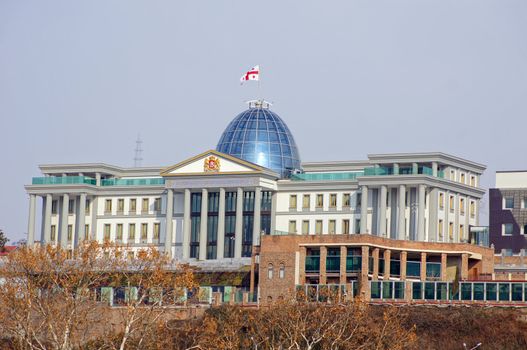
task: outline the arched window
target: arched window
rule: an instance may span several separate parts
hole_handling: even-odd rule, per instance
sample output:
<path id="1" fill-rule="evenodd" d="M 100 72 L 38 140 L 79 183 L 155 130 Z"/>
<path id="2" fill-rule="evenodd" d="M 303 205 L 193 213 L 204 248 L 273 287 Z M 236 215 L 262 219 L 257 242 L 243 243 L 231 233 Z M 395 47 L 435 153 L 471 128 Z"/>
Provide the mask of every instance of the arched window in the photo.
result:
<path id="1" fill-rule="evenodd" d="M 280 263 L 279 272 L 279 278 L 282 279 L 285 277 L 285 267 L 284 263 Z"/>
<path id="2" fill-rule="evenodd" d="M 272 279 L 273 277 L 273 265 L 270 263 L 268 266 L 268 279 Z"/>

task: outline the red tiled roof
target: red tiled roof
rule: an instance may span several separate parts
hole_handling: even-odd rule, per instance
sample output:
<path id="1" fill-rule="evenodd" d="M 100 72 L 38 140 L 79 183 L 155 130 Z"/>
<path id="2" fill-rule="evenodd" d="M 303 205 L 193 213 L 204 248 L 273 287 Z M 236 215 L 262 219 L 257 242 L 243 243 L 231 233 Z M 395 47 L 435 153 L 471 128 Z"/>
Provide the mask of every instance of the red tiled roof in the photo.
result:
<path id="1" fill-rule="evenodd" d="M 5 256 L 6 256 L 11 252 L 13 251 L 18 247 L 14 246 L 4 246 L 4 248 L 2 249 L 0 249 L 0 257 Z"/>

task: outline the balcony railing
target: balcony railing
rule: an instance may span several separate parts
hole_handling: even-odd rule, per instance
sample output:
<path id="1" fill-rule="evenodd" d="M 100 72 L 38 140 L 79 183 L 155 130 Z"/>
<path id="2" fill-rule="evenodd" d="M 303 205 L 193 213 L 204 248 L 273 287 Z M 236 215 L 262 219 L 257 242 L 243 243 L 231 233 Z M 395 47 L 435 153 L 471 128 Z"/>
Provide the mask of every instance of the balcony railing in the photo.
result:
<path id="1" fill-rule="evenodd" d="M 355 180 L 357 177 L 365 175 L 361 170 L 356 172 L 350 172 L 328 173 L 309 173 L 291 174 L 291 180 L 296 181 L 324 181 Z"/>
<path id="2" fill-rule="evenodd" d="M 96 180 L 92 178 L 83 176 L 64 176 L 60 177 L 51 176 L 47 177 L 32 177 L 32 185 L 52 185 L 75 184 L 85 184 L 94 185 L 96 184 Z"/>
<path id="3" fill-rule="evenodd" d="M 152 178 L 130 179 L 113 179 L 105 179 L 101 180 L 101 185 L 104 186 L 142 186 L 161 185 L 165 185 L 165 178 Z"/>

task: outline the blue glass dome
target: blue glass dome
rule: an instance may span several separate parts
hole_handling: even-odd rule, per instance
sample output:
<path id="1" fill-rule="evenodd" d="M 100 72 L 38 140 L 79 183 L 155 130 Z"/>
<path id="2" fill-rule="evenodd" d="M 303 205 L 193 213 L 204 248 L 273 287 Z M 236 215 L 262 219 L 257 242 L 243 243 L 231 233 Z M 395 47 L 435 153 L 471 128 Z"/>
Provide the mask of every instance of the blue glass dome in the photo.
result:
<path id="1" fill-rule="evenodd" d="M 249 109 L 239 114 L 227 127 L 223 133 L 216 148 L 217 151 L 234 156 L 270 169 L 278 173 L 282 177 L 288 177 L 293 169 L 300 169 L 300 159 L 299 152 L 293 137 L 288 127 L 277 114 L 269 110 L 267 103 L 259 101 L 251 105 Z"/>

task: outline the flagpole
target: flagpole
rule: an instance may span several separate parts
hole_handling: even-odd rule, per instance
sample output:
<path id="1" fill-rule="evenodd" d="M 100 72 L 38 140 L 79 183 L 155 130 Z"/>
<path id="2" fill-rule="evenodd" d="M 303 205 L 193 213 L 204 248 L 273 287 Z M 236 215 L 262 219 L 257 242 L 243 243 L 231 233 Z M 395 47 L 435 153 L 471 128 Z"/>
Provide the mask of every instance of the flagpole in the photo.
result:
<path id="1" fill-rule="evenodd" d="M 261 96 L 260 84 L 261 76 L 261 66 L 259 66 L 258 74 L 258 78 L 257 95 L 257 99 L 260 100 Z"/>

